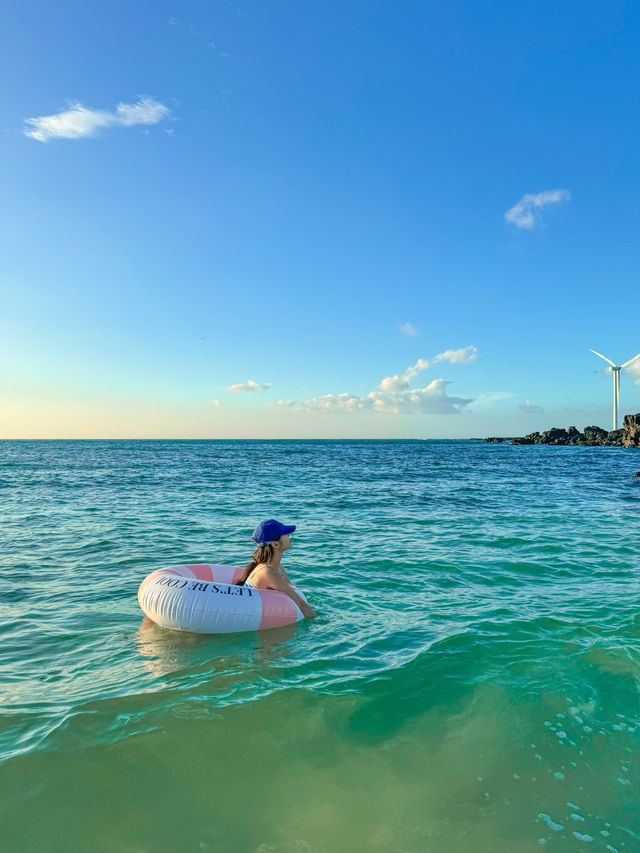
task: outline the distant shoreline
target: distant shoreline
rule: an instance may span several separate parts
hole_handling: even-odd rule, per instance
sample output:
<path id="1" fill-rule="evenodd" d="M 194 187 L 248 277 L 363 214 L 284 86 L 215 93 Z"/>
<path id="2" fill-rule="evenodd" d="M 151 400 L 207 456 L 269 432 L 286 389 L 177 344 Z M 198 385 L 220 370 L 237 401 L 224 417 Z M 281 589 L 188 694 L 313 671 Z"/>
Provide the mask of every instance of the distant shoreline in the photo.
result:
<path id="1" fill-rule="evenodd" d="M 531 445 L 609 447 L 640 448 L 640 413 L 632 415 L 625 415 L 623 428 L 608 432 L 599 426 L 587 426 L 582 433 L 575 426 L 571 426 L 566 429 L 554 427 L 544 432 L 534 432 L 522 437 L 502 437 L 496 436 L 485 438 L 485 443 L 505 443 L 515 445 Z"/>
<path id="2" fill-rule="evenodd" d="M 300 437 L 272 438 L 254 438 L 240 437 L 236 438 L 204 437 L 193 438 L 177 437 L 120 437 L 116 438 L 94 437 L 75 438 L 53 437 L 10 437 L 0 438 L 0 443 L 5 442 L 97 442 L 107 443 L 128 442 L 244 442 L 258 443 L 291 442 L 343 443 L 347 442 L 360 443 L 366 442 L 375 443 L 386 443 L 390 442 L 405 443 L 457 443 L 461 442 L 474 443 L 482 443 L 487 440 L 480 437 L 435 438 L 405 437 L 382 437 L 378 438 L 364 437 L 357 438 L 349 437 L 312 438 L 301 436 Z"/>

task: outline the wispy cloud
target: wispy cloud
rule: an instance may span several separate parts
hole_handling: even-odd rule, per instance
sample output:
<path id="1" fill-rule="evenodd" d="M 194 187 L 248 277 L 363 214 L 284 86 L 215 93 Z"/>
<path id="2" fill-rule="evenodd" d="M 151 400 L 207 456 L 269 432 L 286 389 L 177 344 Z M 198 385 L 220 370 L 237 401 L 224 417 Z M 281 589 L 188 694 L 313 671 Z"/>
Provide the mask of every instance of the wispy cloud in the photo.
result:
<path id="1" fill-rule="evenodd" d="M 411 380 L 415 378 L 418 374 L 430 368 L 436 364 L 447 362 L 455 364 L 471 363 L 477 360 L 477 350 L 474 345 L 455 350 L 448 350 L 435 356 L 432 360 L 420 358 L 414 365 L 410 366 L 404 374 L 397 374 L 383 379 L 379 386 L 379 390 L 391 393 L 395 393 L 409 388 Z"/>
<path id="2" fill-rule="evenodd" d="M 252 380 L 249 380 L 245 383 L 241 383 L 229 386 L 226 390 L 232 393 L 247 393 L 262 390 L 267 390 L 272 387 L 270 383 L 259 384 Z"/>
<path id="3" fill-rule="evenodd" d="M 212 402 L 212 406 L 215 408 L 220 408 L 224 405 L 223 404 L 219 399 L 214 399 Z"/>
<path id="4" fill-rule="evenodd" d="M 204 44 L 207 49 L 213 51 L 220 57 L 228 57 L 229 53 L 219 50 L 214 40 L 214 36 L 210 31 L 192 24 L 188 24 L 178 20 L 175 16 L 171 16 L 168 20 L 168 24 L 172 27 L 183 31 L 196 40 Z"/>
<path id="5" fill-rule="evenodd" d="M 545 409 L 538 405 L 534 404 L 529 400 L 525 400 L 525 402 L 518 404 L 518 409 L 522 412 L 526 414 L 541 414 L 545 413 Z"/>
<path id="6" fill-rule="evenodd" d="M 487 391 L 479 394 L 473 401 L 472 405 L 474 409 L 480 409 L 489 407 L 496 403 L 512 397 L 512 393 L 504 391 Z"/>
<path id="7" fill-rule="evenodd" d="M 165 105 L 151 97 L 140 97 L 135 103 L 119 103 L 113 111 L 88 109 L 78 102 L 72 102 L 67 110 L 52 115 L 29 118 L 25 120 L 27 127 L 23 132 L 28 137 L 40 142 L 46 143 L 53 139 L 76 139 L 93 136 L 100 130 L 118 126 L 129 127 L 137 125 L 154 125 L 171 117 L 171 110 Z"/>
<path id="8" fill-rule="evenodd" d="M 400 331 L 405 335 L 409 337 L 415 337 L 419 335 L 419 331 L 417 327 L 408 322 L 407 322 L 399 326 Z"/>
<path id="9" fill-rule="evenodd" d="M 569 201 L 571 197 L 570 192 L 564 189 L 554 189 L 533 194 L 529 193 L 525 194 L 519 202 L 506 212 L 504 216 L 505 220 L 520 229 L 531 230 L 542 222 L 542 211 L 545 206 Z"/>
<path id="10" fill-rule="evenodd" d="M 448 362 L 454 364 L 466 364 L 475 362 L 477 359 L 477 348 L 474 346 L 467 346 L 467 347 L 454 350 L 448 350 L 435 356 L 433 363 L 435 364 L 444 362 Z"/>
<path id="11" fill-rule="evenodd" d="M 630 364 L 626 369 L 630 375 L 634 378 L 635 385 L 640 385 L 640 358 Z"/>

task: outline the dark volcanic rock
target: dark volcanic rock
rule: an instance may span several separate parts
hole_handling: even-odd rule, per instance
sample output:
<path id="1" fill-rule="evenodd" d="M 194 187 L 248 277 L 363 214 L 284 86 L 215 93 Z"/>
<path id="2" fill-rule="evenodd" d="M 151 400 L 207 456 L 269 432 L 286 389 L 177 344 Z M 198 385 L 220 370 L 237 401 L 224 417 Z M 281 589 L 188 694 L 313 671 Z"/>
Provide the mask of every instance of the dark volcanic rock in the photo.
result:
<path id="1" fill-rule="evenodd" d="M 540 443 L 551 445 L 564 445 L 568 444 L 568 434 L 566 430 L 561 428 L 554 428 L 542 433 Z"/>
<path id="2" fill-rule="evenodd" d="M 604 442 L 605 446 L 623 446 L 624 428 L 622 428 L 617 430 L 609 432 Z"/>
<path id="3" fill-rule="evenodd" d="M 626 415 L 623 428 L 609 432 L 597 426 L 586 426 L 583 434 L 574 426 L 570 426 L 567 430 L 560 428 L 553 428 L 542 433 L 534 432 L 525 436 L 511 439 L 511 443 L 515 445 L 524 445 L 541 444 L 559 446 L 595 446 L 640 448 L 640 413 L 632 415 Z M 493 437 L 484 440 L 488 442 L 496 442 L 509 441 L 509 439 L 497 437 Z"/>
<path id="4" fill-rule="evenodd" d="M 640 414 L 636 414 L 634 415 L 626 415 L 624 419 L 624 426 L 623 430 L 624 434 L 623 439 L 623 447 L 640 447 Z"/>
<path id="5" fill-rule="evenodd" d="M 540 443 L 540 432 L 535 432 L 525 436 L 521 438 L 516 438 L 513 440 L 513 444 L 522 445 L 527 445 Z"/>
<path id="6" fill-rule="evenodd" d="M 567 431 L 568 441 L 567 443 L 573 446 L 584 446 L 586 442 L 585 437 L 575 426 L 570 426 Z"/>
<path id="7" fill-rule="evenodd" d="M 584 430 L 585 443 L 590 446 L 598 446 L 604 444 L 608 435 L 607 431 L 597 426 L 587 426 Z"/>

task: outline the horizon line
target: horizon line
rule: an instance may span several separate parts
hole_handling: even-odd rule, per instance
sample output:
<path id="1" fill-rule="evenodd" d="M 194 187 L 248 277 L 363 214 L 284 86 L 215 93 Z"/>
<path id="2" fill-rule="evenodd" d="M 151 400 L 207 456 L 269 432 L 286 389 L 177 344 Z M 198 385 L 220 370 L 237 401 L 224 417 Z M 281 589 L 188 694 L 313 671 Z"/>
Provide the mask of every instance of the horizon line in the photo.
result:
<path id="1" fill-rule="evenodd" d="M 209 437 L 190 438 L 186 437 L 181 438 L 171 437 L 110 437 L 86 437 L 82 438 L 76 437 L 24 437 L 0 438 L 0 442 L 5 441 L 484 441 L 483 437 L 473 436 L 464 438 L 458 437 L 442 438 L 426 437 L 317 437 L 313 438 L 303 437 L 258 438 L 254 437 L 221 438 Z"/>

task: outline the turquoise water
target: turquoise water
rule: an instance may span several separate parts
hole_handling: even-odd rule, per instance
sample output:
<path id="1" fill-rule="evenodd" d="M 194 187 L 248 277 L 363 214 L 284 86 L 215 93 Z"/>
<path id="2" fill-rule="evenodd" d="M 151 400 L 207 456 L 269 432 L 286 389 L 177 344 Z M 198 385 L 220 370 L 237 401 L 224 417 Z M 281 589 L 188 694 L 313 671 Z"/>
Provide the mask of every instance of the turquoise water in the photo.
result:
<path id="1" fill-rule="evenodd" d="M 513 447 L 472 442 L 14 442 L 0 442 L 1 586 L 0 849 L 4 853 L 344 853 L 494 853 L 498 851 L 640 851 L 639 791 L 640 771 L 640 486 L 632 476 L 640 464 L 638 452 L 604 448 Z M 269 632 L 219 637 L 183 634 L 144 624 L 135 598 L 141 578 L 157 567 L 186 562 L 247 563 L 252 549 L 250 535 L 256 521 L 272 516 L 299 525 L 284 565 L 321 615 L 316 621 Z"/>

